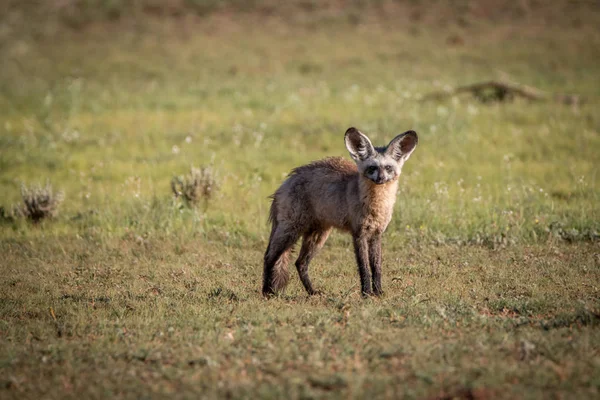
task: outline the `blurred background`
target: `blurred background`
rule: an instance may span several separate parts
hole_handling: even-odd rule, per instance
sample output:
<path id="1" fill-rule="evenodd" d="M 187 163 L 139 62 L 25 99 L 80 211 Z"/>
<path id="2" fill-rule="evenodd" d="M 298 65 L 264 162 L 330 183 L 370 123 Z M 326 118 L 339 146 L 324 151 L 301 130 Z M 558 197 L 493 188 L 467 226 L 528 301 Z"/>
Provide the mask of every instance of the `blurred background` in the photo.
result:
<path id="1" fill-rule="evenodd" d="M 288 0 L 0 0 L 0 331 L 0 398 L 387 398 L 468 399 L 511 398 L 597 398 L 599 385 L 600 239 L 600 3 L 596 0 Z M 267 219 L 271 195 L 293 167 L 328 156 L 349 157 L 342 137 L 349 126 L 359 127 L 378 146 L 411 128 L 419 133 L 419 145 L 402 171 L 394 216 L 383 238 L 384 297 L 362 299 L 350 237 L 334 232 L 310 268 L 314 284 L 325 294 L 308 298 L 294 271 L 286 293 L 268 301 L 261 297 L 262 261 L 269 233 Z"/>
<path id="2" fill-rule="evenodd" d="M 3 1 L 0 6 L 0 115 L 0 187 L 4 218 L 27 235 L 33 235 L 16 215 L 28 214 L 19 204 L 52 187 L 58 212 L 50 231 L 119 235 L 132 228 L 142 236 L 177 232 L 263 246 L 269 196 L 292 167 L 326 156 L 346 156 L 342 135 L 348 126 L 357 126 L 381 146 L 404 130 L 415 129 L 421 136 L 420 146 L 405 169 L 393 231 L 400 241 L 502 243 L 509 241 L 535 241 L 550 234 L 577 240 L 593 237 L 598 228 L 599 95 L 600 7 L 597 1 L 425 1 L 359 0 L 333 1 L 294 0 L 285 2 L 265 0 L 91 0 Z M 533 99 L 494 88 L 453 93 L 454 88 L 490 80 L 526 85 L 541 96 Z M 555 101 L 554 95 L 575 95 L 575 101 Z"/>

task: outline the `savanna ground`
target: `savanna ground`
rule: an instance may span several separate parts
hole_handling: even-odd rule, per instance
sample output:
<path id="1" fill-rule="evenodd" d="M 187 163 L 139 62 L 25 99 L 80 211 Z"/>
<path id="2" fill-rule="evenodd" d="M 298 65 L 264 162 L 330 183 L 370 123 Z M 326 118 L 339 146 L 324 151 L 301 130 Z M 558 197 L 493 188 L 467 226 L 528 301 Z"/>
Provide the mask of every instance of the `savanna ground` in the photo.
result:
<path id="1" fill-rule="evenodd" d="M 275 2 L 151 1 L 126 2 L 4 2 L 0 9 L 0 203 L 5 209 L 0 227 L 0 398 L 280 397 L 537 398 L 591 398 L 600 392 L 600 198 L 598 168 L 600 161 L 600 9 L 595 2 L 556 2 L 551 7 L 535 2 L 292 2 L 283 8 Z M 394 218 L 384 238 L 384 297 L 361 299 L 350 238 L 335 233 L 311 266 L 313 282 L 326 294 L 308 298 L 295 275 L 283 296 L 266 301 L 260 296 L 261 262 L 269 231 L 266 222 L 270 195 L 292 167 L 326 156 L 347 156 L 342 133 L 354 124 L 380 145 L 409 128 L 420 132 L 420 145 L 404 168 Z M 430 91 L 494 78 L 510 79 L 549 91 L 579 93 L 587 101 L 576 105 L 523 101 L 482 103 L 469 96 L 425 103 L 418 99 Z M 34 225 L 6 211 L 21 201 L 20 185 L 47 181 L 65 194 L 58 216 Z M 218 184 L 210 199 L 193 209 L 171 195 L 171 177 L 185 174 L 191 166 L 209 166 Z"/>

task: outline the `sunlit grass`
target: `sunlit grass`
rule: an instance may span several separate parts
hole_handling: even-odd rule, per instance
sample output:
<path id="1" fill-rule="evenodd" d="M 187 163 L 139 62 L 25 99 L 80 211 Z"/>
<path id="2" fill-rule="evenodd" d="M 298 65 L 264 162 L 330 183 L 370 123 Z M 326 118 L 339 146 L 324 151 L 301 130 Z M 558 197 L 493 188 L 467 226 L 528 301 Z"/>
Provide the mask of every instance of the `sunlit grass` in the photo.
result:
<path id="1" fill-rule="evenodd" d="M 23 219 L 0 220 L 0 349 L 0 397 L 218 397 L 425 397 L 438 396 L 505 397 L 594 396 L 598 388 L 598 243 L 600 227 L 600 116 L 598 112 L 600 39 L 594 23 L 549 30 L 535 24 L 433 26 L 416 23 L 405 26 L 384 18 L 359 21 L 343 17 L 287 24 L 275 19 L 239 21 L 222 18 L 187 21 L 167 20 L 94 25 L 83 32 L 64 30 L 49 36 L 0 31 L 4 65 L 0 70 L 0 205 L 7 210 L 21 201 L 20 186 L 49 182 L 65 195 L 58 217 L 35 225 Z M 293 167 L 327 156 L 347 156 L 342 135 L 349 126 L 358 126 L 378 145 L 411 128 L 419 132 L 419 146 L 404 168 L 394 217 L 384 237 L 384 298 L 363 300 L 358 292 L 358 279 L 349 237 L 335 232 L 311 266 L 311 275 L 326 295 L 308 299 L 296 278 L 281 297 L 267 301 L 260 297 L 261 262 L 268 235 L 269 197 Z M 577 106 L 522 101 L 484 105 L 467 96 L 437 103 L 419 101 L 426 92 L 501 76 L 550 91 L 577 92 L 588 98 Z M 203 207 L 190 207 L 172 194 L 171 181 L 192 167 L 211 166 L 219 189 Z M 449 43 L 448 35 L 459 35 L 462 45 Z"/>

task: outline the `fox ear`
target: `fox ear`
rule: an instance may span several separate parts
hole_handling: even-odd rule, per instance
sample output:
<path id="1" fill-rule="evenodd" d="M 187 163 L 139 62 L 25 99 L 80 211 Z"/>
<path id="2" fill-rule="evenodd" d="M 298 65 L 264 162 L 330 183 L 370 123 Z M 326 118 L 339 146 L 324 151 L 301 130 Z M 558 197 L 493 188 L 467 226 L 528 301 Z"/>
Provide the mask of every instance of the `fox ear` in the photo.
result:
<path id="1" fill-rule="evenodd" d="M 373 156 L 375 154 L 375 150 L 368 137 L 355 128 L 351 127 L 346 131 L 345 136 L 345 143 L 348 150 L 351 156 L 356 162 L 363 161 L 368 158 Z"/>
<path id="2" fill-rule="evenodd" d="M 386 150 L 386 154 L 392 156 L 396 161 L 400 161 L 403 157 L 406 161 L 409 157 L 416 147 L 418 142 L 418 134 L 414 131 L 410 130 L 395 137 L 389 144 Z"/>

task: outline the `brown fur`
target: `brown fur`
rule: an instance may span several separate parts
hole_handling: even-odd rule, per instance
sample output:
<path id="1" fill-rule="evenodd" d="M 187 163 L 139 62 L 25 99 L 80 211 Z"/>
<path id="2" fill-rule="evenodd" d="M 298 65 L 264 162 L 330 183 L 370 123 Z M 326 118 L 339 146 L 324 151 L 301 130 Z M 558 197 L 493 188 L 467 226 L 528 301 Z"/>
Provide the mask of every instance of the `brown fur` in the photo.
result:
<path id="1" fill-rule="evenodd" d="M 316 293 L 308 276 L 308 266 L 310 261 L 325 242 L 332 228 L 336 228 L 351 233 L 353 237 L 363 294 L 381 294 L 381 250 L 380 237 L 390 223 L 395 202 L 401 163 L 396 174 L 388 181 L 378 184 L 361 174 L 357 165 L 345 159 L 336 157 L 317 161 L 294 169 L 278 190 L 274 193 L 269 217 L 272 227 L 269 243 L 265 256 L 263 288 L 263 294 L 270 295 L 280 291 L 286 286 L 289 278 L 287 263 L 294 243 L 302 236 L 303 242 L 296 265 L 301 281 L 309 294 Z M 383 148 L 379 157 L 389 157 Z M 367 266 L 371 267 L 371 274 L 367 273 Z M 371 288 L 370 277 L 373 276 L 373 287 Z"/>

